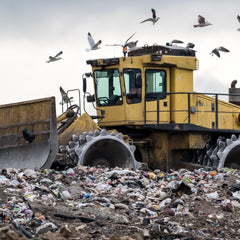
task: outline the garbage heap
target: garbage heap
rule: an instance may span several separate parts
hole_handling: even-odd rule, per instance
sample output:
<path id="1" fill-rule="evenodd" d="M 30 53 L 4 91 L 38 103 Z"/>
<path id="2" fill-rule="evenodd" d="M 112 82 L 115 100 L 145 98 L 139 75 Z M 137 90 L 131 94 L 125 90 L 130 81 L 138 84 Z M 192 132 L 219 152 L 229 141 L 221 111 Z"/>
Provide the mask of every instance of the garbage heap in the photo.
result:
<path id="1" fill-rule="evenodd" d="M 41 170 L 17 169 L 0 169 L 0 239 L 89 239 L 106 239 L 118 240 L 135 239 L 139 240 L 146 239 L 180 239 L 184 240 L 203 239 L 240 239 L 240 171 L 226 168 L 218 170 L 204 168 L 193 171 L 182 169 L 176 171 L 172 170 L 168 172 L 144 170 L 133 171 L 129 169 L 113 168 L 115 169 L 78 166 L 62 171 L 58 171 L 50 169 Z"/>

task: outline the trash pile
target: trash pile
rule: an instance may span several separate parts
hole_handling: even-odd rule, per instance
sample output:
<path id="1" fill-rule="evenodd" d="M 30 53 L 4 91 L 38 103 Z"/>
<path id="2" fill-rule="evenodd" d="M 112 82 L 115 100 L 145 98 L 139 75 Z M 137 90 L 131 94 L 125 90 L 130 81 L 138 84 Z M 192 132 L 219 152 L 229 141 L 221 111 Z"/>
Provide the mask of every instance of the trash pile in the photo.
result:
<path id="1" fill-rule="evenodd" d="M 182 169 L 176 171 L 172 170 L 168 172 L 144 170 L 133 171 L 129 169 L 113 168 L 115 169 L 78 166 L 62 171 L 58 171 L 51 169 L 40 170 L 18 169 L 0 169 L 0 239 L 58 239 L 107 239 L 118 240 L 135 239 L 139 240 L 148 239 L 179 239 L 183 240 L 206 239 L 240 239 L 240 171 L 227 168 L 219 170 L 209 168 L 190 171 Z"/>

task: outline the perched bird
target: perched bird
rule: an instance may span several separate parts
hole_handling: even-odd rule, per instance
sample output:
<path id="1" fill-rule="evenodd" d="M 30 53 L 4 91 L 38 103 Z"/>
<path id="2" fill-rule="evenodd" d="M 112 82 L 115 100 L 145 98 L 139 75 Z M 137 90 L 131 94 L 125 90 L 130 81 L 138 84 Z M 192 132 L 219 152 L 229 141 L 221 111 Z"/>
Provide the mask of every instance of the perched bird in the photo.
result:
<path id="1" fill-rule="evenodd" d="M 198 15 L 198 24 L 193 25 L 193 27 L 203 27 L 207 26 L 212 25 L 212 24 L 204 20 L 206 19 L 200 15 Z"/>
<path id="2" fill-rule="evenodd" d="M 195 46 L 196 45 L 190 42 L 186 45 L 186 48 L 194 48 Z"/>
<path id="3" fill-rule="evenodd" d="M 167 42 L 166 45 L 171 46 L 174 44 L 179 44 L 183 43 L 183 41 L 174 39 L 175 40 L 170 41 L 172 42 Z"/>
<path id="4" fill-rule="evenodd" d="M 183 43 L 183 41 L 175 39 L 171 41 L 172 44 L 176 43 L 174 44 L 179 44 Z"/>
<path id="5" fill-rule="evenodd" d="M 35 135 L 33 135 L 27 128 L 24 128 L 22 132 L 23 132 L 23 136 L 27 143 L 33 143 L 31 142 L 35 139 Z"/>
<path id="6" fill-rule="evenodd" d="M 67 94 L 60 85 L 60 91 L 62 98 L 62 103 L 60 104 L 66 103 L 70 103 L 72 98 L 74 97 L 70 97 L 70 99 Z"/>
<path id="7" fill-rule="evenodd" d="M 237 83 L 237 80 L 233 80 L 231 83 L 231 88 L 235 88 Z"/>
<path id="8" fill-rule="evenodd" d="M 148 22 L 146 21 L 151 21 L 153 24 L 154 26 L 155 24 L 160 18 L 156 16 L 156 12 L 155 9 L 151 9 L 152 13 L 152 18 L 145 19 L 144 21 L 140 22 L 141 23 Z"/>
<path id="9" fill-rule="evenodd" d="M 61 59 L 63 58 L 59 57 L 63 52 L 64 51 L 60 51 L 59 53 L 54 56 L 49 56 L 49 60 L 45 62 L 47 62 L 48 63 L 60 60 Z"/>
<path id="10" fill-rule="evenodd" d="M 90 33 L 89 31 L 88 36 L 88 40 L 90 47 L 91 48 L 87 48 L 86 51 L 88 52 L 92 50 L 96 50 L 101 48 L 99 46 L 102 42 L 100 39 L 96 44 L 91 34 Z"/>
<path id="11" fill-rule="evenodd" d="M 214 54 L 219 57 L 220 57 L 220 55 L 219 51 L 226 52 L 231 52 L 229 50 L 221 46 L 220 47 L 214 48 L 210 54 L 213 56 Z"/>

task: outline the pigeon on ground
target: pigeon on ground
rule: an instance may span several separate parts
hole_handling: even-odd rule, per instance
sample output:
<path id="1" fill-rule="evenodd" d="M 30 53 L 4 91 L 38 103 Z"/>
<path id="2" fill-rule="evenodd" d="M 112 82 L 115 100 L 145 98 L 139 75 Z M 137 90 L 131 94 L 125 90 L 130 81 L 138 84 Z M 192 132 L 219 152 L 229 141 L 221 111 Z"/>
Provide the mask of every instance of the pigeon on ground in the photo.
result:
<path id="1" fill-rule="evenodd" d="M 72 98 L 74 97 L 70 97 L 70 99 L 67 94 L 60 85 L 60 91 L 62 98 L 62 103 L 60 104 L 69 103 L 70 103 Z"/>
<path id="2" fill-rule="evenodd" d="M 64 51 L 61 51 L 54 56 L 49 56 L 49 60 L 45 62 L 47 62 L 48 63 L 60 60 L 61 59 L 63 58 L 59 57 L 63 52 Z"/>
<path id="3" fill-rule="evenodd" d="M 152 13 L 152 18 L 145 19 L 144 21 L 140 22 L 141 23 L 148 22 L 146 21 L 151 21 L 153 24 L 154 26 L 155 24 L 160 18 L 156 16 L 156 12 L 155 9 L 151 9 Z"/>
<path id="4" fill-rule="evenodd" d="M 86 51 L 88 52 L 92 50 L 96 50 L 101 48 L 99 46 L 102 42 L 100 39 L 96 44 L 91 34 L 90 33 L 89 31 L 88 36 L 88 40 L 90 47 L 91 48 L 87 48 Z"/>
<path id="5" fill-rule="evenodd" d="M 203 27 L 207 26 L 212 25 L 212 24 L 204 20 L 206 19 L 200 15 L 198 15 L 198 24 L 193 25 L 193 27 Z"/>
<path id="6" fill-rule="evenodd" d="M 31 142 L 35 139 L 35 135 L 33 135 L 27 128 L 24 128 L 22 132 L 23 134 L 23 136 L 27 143 L 33 143 Z"/>
<path id="7" fill-rule="evenodd" d="M 227 52 L 231 52 L 229 50 L 221 46 L 220 47 L 214 48 L 210 54 L 213 56 L 214 54 L 219 57 L 220 57 L 220 52 L 218 51 Z"/>

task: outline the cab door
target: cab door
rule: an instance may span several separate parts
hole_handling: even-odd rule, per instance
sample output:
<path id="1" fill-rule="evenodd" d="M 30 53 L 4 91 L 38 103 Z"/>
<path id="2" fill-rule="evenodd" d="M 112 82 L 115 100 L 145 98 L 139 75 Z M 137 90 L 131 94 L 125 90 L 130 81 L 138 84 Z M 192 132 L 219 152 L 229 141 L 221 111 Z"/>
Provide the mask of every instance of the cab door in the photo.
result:
<path id="1" fill-rule="evenodd" d="M 161 69 L 145 69 L 145 99 L 144 97 L 145 103 L 145 124 L 166 124 L 170 122 L 170 95 L 166 93 L 169 92 L 170 86 L 170 72 L 168 68 L 165 68 Z"/>

